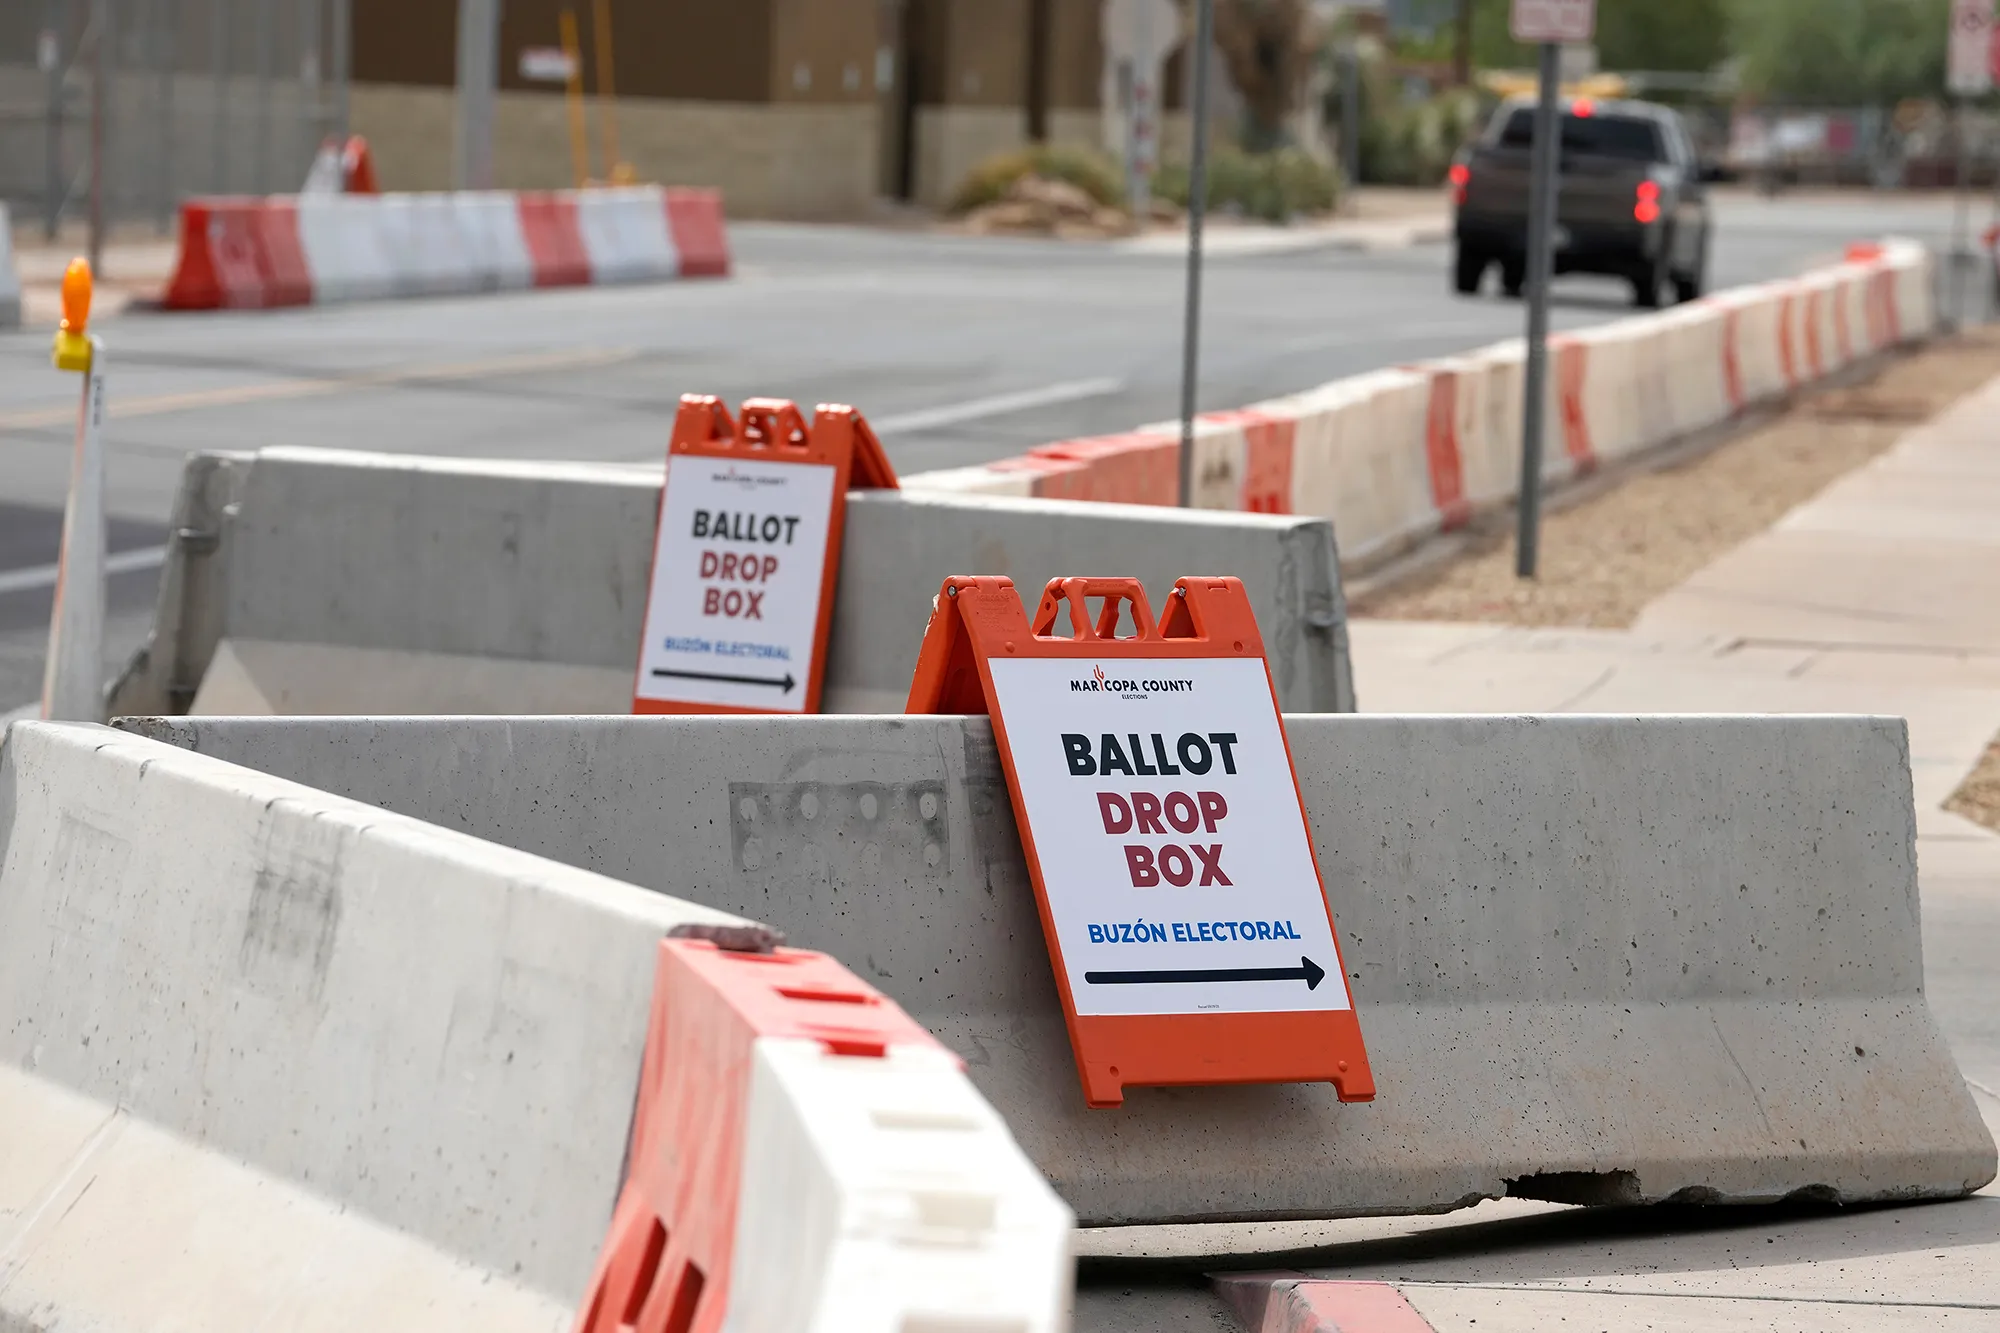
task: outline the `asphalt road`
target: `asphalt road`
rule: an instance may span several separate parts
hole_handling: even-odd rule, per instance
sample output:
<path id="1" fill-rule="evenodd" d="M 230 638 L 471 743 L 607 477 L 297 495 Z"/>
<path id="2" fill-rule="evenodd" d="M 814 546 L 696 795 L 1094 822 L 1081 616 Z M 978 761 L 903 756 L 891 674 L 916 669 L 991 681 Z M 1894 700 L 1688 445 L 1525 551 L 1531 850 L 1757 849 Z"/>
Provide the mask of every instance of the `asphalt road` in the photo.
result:
<path id="1" fill-rule="evenodd" d="M 1043 442 L 1172 418 L 1178 410 L 1183 264 L 1175 258 L 1126 252 L 1111 244 L 948 236 L 851 228 L 742 224 L 731 230 L 740 273 L 730 280 L 631 288 L 581 289 L 270 312 L 129 315 L 106 324 L 110 509 L 129 521 L 113 545 L 157 546 L 183 459 L 192 450 L 281 444 L 445 455 L 636 461 L 661 458 L 671 413 L 682 392 L 853 402 L 876 424 L 903 473 L 980 462 Z M 1370 253 L 1329 250 L 1214 258 L 1205 283 L 1200 406 L 1230 408 L 1372 368 L 1470 349 L 1521 332 L 1523 307 L 1492 294 L 1470 301 L 1447 293 L 1445 246 Z M 46 330 L 0 334 L 0 482 L 0 639 L 0 713 L 35 697 L 50 581 L 34 571 L 55 561 L 75 411 L 77 381 L 48 369 Z M 1942 244 L 1951 220 L 1947 201 L 1934 198 L 1743 198 L 1721 200 L 1711 282 L 1722 287 L 1797 271 L 1859 237 L 1899 232 Z M 1578 277 L 1558 284 L 1554 327 L 1571 329 L 1630 314 L 1622 284 Z M 145 575 L 118 580 L 110 648 L 120 658 L 135 644 L 151 593 Z"/>

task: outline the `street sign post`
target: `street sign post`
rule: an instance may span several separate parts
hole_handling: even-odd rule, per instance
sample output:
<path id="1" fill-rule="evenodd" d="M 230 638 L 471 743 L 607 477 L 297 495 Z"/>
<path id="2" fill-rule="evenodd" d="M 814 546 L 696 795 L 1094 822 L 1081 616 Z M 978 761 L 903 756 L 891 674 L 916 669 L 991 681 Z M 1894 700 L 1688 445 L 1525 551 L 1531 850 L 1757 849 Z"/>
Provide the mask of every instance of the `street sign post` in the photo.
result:
<path id="1" fill-rule="evenodd" d="M 1987 95 L 1994 87 L 1995 41 L 1994 0 L 1953 0 L 1949 21 L 1947 72 L 1948 89 L 1958 100 L 1953 121 L 1956 146 L 1955 188 L 1956 196 L 1951 249 L 1949 319 L 1955 327 L 1963 322 L 1972 256 L 1969 249 L 1970 205 L 1968 176 L 1971 168 L 1965 99 Z"/>
<path id="2" fill-rule="evenodd" d="M 1510 28 L 1517 41 L 1540 43 L 1538 99 L 1534 122 L 1528 227 L 1526 242 L 1527 347 L 1524 374 L 1523 441 L 1517 529 L 1517 576 L 1527 580 L 1537 574 L 1541 475 L 1546 402 L 1548 299 L 1553 267 L 1552 247 L 1559 213 L 1560 117 L 1557 110 L 1562 43 L 1589 43 L 1594 37 L 1595 0 L 1512 0 Z"/>
<path id="3" fill-rule="evenodd" d="M 1011 579 L 983 576 L 946 579 L 920 651 L 907 712 L 990 714 L 1087 1102 L 1094 1107 L 1119 1106 L 1126 1086 L 1329 1081 L 1344 1102 L 1372 1100 L 1374 1088 L 1253 612 L 1241 582 L 1232 578 L 1182 578 L 1157 626 L 1138 580 L 1070 578 L 1050 582 L 1030 623 Z M 1123 613 L 1137 632 L 1116 638 Z"/>
<path id="4" fill-rule="evenodd" d="M 754 398 L 743 403 L 740 425 L 714 397 L 687 395 L 681 401 L 670 444 L 634 697 L 634 713 L 811 713 L 818 708 L 848 488 L 896 488 L 885 454 L 861 416 L 849 407 L 821 405 L 810 428 L 791 401 Z"/>

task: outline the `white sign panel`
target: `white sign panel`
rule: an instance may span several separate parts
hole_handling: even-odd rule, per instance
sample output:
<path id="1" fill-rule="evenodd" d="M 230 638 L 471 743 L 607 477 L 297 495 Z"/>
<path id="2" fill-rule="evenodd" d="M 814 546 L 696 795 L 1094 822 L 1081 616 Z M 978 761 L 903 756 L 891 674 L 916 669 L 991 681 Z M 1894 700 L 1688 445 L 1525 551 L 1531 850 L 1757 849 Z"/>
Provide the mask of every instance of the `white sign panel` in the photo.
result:
<path id="1" fill-rule="evenodd" d="M 1510 29 L 1515 40 L 1526 43 L 1585 43 L 1593 40 L 1596 0 L 1511 0 Z"/>
<path id="2" fill-rule="evenodd" d="M 521 50 L 519 58 L 520 77 L 527 81 L 564 83 L 576 73 L 575 62 L 565 49 L 558 47 L 530 47 Z"/>
<path id="3" fill-rule="evenodd" d="M 1952 0 L 1948 57 L 1948 88 L 1954 95 L 1979 96 L 1991 91 L 1993 84 L 1992 68 L 1993 0 Z"/>
<path id="4" fill-rule="evenodd" d="M 735 460 L 678 454 L 670 456 L 636 689 L 640 699 L 796 712 L 804 707 L 818 622 L 835 475 L 833 466 Z"/>
<path id="5" fill-rule="evenodd" d="M 1078 1016 L 1342 1010 L 1351 1008 L 1271 688 L 1261 658 L 1128 659 L 989 659 L 996 699 Z"/>

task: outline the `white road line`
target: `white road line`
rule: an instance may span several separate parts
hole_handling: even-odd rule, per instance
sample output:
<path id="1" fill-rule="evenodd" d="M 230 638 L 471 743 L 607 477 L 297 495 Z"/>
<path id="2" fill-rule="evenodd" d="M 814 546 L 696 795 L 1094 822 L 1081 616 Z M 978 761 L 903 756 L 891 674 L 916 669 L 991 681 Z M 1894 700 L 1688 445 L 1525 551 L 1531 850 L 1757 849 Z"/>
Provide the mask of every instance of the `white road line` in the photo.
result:
<path id="1" fill-rule="evenodd" d="M 53 587 L 58 579 L 58 565 L 49 564 L 0 572 L 0 595 Z M 156 568 L 164 562 L 168 547 L 157 546 L 129 550 L 110 554 L 105 560 L 106 572 L 114 575 Z"/>
<path id="2" fill-rule="evenodd" d="M 1024 411 L 1039 407 L 1114 395 L 1125 388 L 1124 381 L 1112 378 L 1096 378 L 1061 383 L 944 406 L 888 416 L 869 422 L 878 434 L 902 433 L 951 425 Z"/>

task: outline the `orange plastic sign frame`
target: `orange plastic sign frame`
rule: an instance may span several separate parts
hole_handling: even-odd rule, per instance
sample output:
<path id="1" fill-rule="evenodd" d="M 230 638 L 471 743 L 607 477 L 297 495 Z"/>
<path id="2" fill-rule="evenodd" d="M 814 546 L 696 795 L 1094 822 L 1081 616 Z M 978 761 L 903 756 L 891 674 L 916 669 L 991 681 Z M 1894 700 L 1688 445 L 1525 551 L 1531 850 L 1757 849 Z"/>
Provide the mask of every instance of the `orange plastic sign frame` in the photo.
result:
<path id="1" fill-rule="evenodd" d="M 734 714 L 813 713 L 819 710 L 848 489 L 898 489 L 897 480 L 878 439 L 852 406 L 821 404 L 810 426 L 792 401 L 756 398 L 744 401 L 739 420 L 714 396 L 684 395 L 670 437 L 632 708 L 637 714 Z"/>
<path id="2" fill-rule="evenodd" d="M 1157 625 L 1137 580 L 1069 578 L 1049 583 L 1031 624 L 1010 578 L 966 575 L 946 580 L 922 644 L 907 712 L 991 715 L 1086 1100 L 1091 1107 L 1117 1107 L 1127 1086 L 1327 1081 L 1345 1102 L 1372 1100 L 1374 1085 L 1254 614 L 1240 580 L 1183 577 Z M 1137 634 L 1113 637 L 1127 608 Z M 1055 632 L 1066 610 L 1071 633 Z"/>

